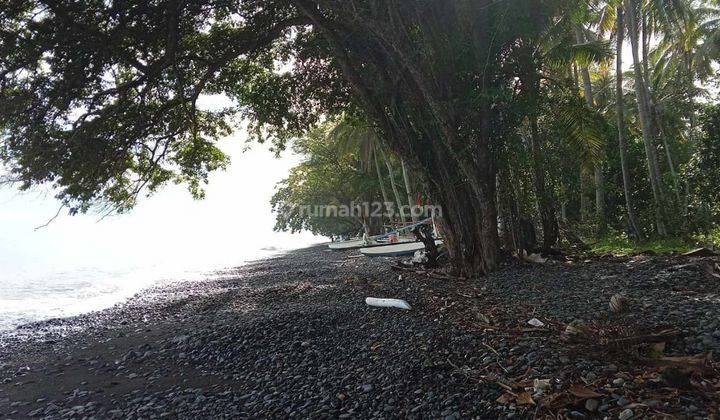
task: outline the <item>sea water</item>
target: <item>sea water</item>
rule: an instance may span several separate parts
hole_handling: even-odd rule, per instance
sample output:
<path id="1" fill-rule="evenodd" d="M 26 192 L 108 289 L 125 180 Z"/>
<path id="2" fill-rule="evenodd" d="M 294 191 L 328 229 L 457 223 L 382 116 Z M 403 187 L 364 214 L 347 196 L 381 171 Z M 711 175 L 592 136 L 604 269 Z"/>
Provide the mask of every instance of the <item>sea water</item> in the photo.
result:
<path id="1" fill-rule="evenodd" d="M 278 158 L 268 145 L 257 145 L 248 151 L 243 132 L 219 142 L 219 147 L 230 156 L 232 164 L 226 170 L 211 173 L 204 200 L 193 200 L 183 185 L 169 185 L 149 198 L 142 198 L 131 213 L 106 217 L 101 211 L 69 217 L 54 198 L 57 192 L 51 188 L 37 188 L 21 194 L 12 188 L 0 188 L 0 330 L 8 330 L 25 323 L 101 310 L 123 301 L 144 289 L 166 281 L 186 280 L 195 281 L 207 278 L 213 270 L 241 265 L 247 261 L 323 241 L 310 234 L 293 234 L 274 231 L 275 217 L 271 210 L 270 200 L 278 182 L 287 177 L 291 168 L 300 162 L 301 157 L 286 153 Z M 46 224 L 55 213 L 59 216 Z"/>
<path id="2" fill-rule="evenodd" d="M 21 270 L 0 273 L 0 332 L 14 329 L 24 324 L 55 318 L 62 318 L 105 309 L 122 302 L 145 289 L 154 286 L 179 281 L 203 281 L 214 277 L 213 271 L 242 265 L 248 261 L 270 257 L 286 250 L 282 248 L 272 247 L 264 247 L 264 249 L 246 250 L 243 257 L 222 262 L 197 262 L 190 264 L 179 261 L 174 264 L 162 263 L 125 267 L 105 267 L 91 266 L 72 269 L 35 271 Z"/>

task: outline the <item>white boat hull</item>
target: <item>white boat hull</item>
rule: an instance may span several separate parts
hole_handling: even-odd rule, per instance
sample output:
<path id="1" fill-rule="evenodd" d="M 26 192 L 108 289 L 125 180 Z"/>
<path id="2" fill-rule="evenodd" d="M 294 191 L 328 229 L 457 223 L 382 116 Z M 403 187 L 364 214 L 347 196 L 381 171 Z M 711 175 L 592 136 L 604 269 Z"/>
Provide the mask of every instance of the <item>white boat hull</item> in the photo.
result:
<path id="1" fill-rule="evenodd" d="M 388 242 L 380 242 L 376 241 L 366 242 L 362 240 L 351 240 L 353 241 L 348 241 L 332 243 L 327 246 L 332 250 L 348 250 L 361 248 L 384 247 L 392 244 Z M 411 240 L 402 240 L 395 244 L 411 243 Z"/>
<path id="2" fill-rule="evenodd" d="M 338 242 L 335 242 L 328 244 L 328 248 L 336 250 L 360 248 L 367 245 L 364 240 L 360 239 L 358 240 L 354 240 Z"/>
<path id="3" fill-rule="evenodd" d="M 413 255 L 416 251 L 425 249 L 424 243 L 420 242 L 412 242 L 408 243 L 393 244 L 371 247 L 361 248 L 360 253 L 369 257 L 385 257 L 406 256 Z M 435 242 L 438 246 L 443 244 L 443 240 L 436 240 Z"/>

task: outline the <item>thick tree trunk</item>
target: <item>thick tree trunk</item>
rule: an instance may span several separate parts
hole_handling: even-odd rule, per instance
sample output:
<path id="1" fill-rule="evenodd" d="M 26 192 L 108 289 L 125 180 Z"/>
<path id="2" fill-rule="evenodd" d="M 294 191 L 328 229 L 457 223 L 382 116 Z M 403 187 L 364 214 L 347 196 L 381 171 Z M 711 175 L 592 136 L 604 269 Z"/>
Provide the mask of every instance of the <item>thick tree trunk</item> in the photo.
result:
<path id="1" fill-rule="evenodd" d="M 650 102 L 649 93 L 643 75 L 643 69 L 639 54 L 640 43 L 638 31 L 638 23 L 634 12 L 636 8 L 636 0 L 625 0 L 628 32 L 630 36 L 634 70 L 635 88 L 642 131 L 642 137 L 648 163 L 649 178 L 653 194 L 657 234 L 664 237 L 667 233 L 663 213 L 664 197 L 656 150 L 653 137 L 654 129 L 652 118 L 650 114 Z"/>
<path id="2" fill-rule="evenodd" d="M 598 234 L 601 235 L 605 233 L 607 225 L 605 210 L 604 179 L 601 163 L 596 162 L 594 166 L 595 200 L 595 215 L 598 225 Z M 580 72 L 583 80 L 584 98 L 590 110 L 595 108 L 593 92 L 588 67 L 581 67 Z M 576 26 L 575 30 L 576 42 L 580 44 L 585 42 L 585 38 L 580 27 Z"/>
<path id="3" fill-rule="evenodd" d="M 344 78 L 349 83 L 368 117 L 378 126 L 379 132 L 398 155 L 418 163 L 433 198 L 442 209 L 442 223 L 446 247 L 456 274 L 472 277 L 495 270 L 498 266 L 499 258 L 495 188 L 495 164 L 490 152 L 490 122 L 489 104 L 453 110 L 447 96 L 458 79 L 454 77 L 444 80 L 437 79 L 445 74 L 433 70 L 405 39 L 406 33 L 379 30 L 374 23 L 365 25 L 370 41 L 376 43 L 376 56 L 368 56 L 365 46 L 358 48 L 338 34 L 335 23 L 327 19 L 315 3 L 302 0 L 292 1 L 301 12 L 309 17 L 328 42 L 339 65 Z M 489 26 L 480 19 L 472 19 L 469 30 L 458 33 L 480 32 L 481 49 L 473 48 L 469 53 L 477 51 L 487 54 L 485 38 L 490 38 Z M 457 115 L 471 118 L 475 126 L 481 125 L 478 139 L 459 136 Z M 402 80 L 389 77 L 378 79 L 377 74 L 365 75 L 364 66 L 368 59 L 383 67 L 387 67 L 392 74 L 402 74 Z M 400 82 L 402 90 L 392 89 L 392 95 L 384 95 L 385 90 L 377 88 L 378 84 L 397 87 Z M 490 0 L 484 0 L 471 11 L 486 10 L 482 5 L 490 5 Z M 438 0 L 433 5 L 441 9 L 449 4 Z M 490 14 L 477 12 L 479 18 L 490 19 Z M 441 19 L 440 24 L 452 23 L 452 19 Z M 386 4 L 394 11 L 398 11 L 390 2 Z M 480 64 L 484 60 L 473 60 Z"/>
<path id="4" fill-rule="evenodd" d="M 499 239 L 497 225 L 495 175 L 494 164 L 479 165 L 476 179 L 479 189 L 474 189 L 466 182 L 459 182 L 466 177 L 459 166 L 450 159 L 443 145 L 433 144 L 433 153 L 423 155 L 427 160 L 421 162 L 425 168 L 431 195 L 442 210 L 441 223 L 446 247 L 456 275 L 466 277 L 473 277 L 495 270 L 499 263 Z M 487 162 L 490 150 L 481 144 L 478 154 L 478 162 Z"/>
<path id="5" fill-rule="evenodd" d="M 411 218 L 413 222 L 418 222 L 418 217 L 414 214 L 412 210 L 414 206 L 414 202 L 413 195 L 406 163 L 405 163 L 405 159 L 401 158 L 401 165 L 403 178 L 408 201 L 409 209 Z"/>
<path id="6" fill-rule="evenodd" d="M 617 26 L 617 47 L 616 70 L 616 107 L 619 150 L 623 180 L 623 188 L 625 199 L 625 204 L 629 226 L 636 239 L 640 241 L 644 240 L 644 235 L 639 227 L 633 206 L 632 193 L 632 182 L 630 176 L 627 147 L 626 139 L 624 135 L 625 130 L 624 107 L 622 59 L 622 49 L 624 37 L 624 19 L 622 7 L 618 7 L 616 24 Z"/>

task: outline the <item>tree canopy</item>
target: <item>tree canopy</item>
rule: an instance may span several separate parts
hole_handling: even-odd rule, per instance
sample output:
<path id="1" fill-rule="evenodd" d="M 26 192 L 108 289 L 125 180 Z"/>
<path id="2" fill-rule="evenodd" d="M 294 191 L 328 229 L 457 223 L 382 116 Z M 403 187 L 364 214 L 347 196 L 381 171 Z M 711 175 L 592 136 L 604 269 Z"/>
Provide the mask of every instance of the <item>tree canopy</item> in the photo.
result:
<path id="1" fill-rule="evenodd" d="M 697 99 L 716 78 L 719 31 L 717 2 L 708 1 L 446 0 L 167 0 L 142 2 L 7 0 L 0 13 L 0 157 L 8 169 L 7 180 L 26 188 L 49 182 L 72 213 L 98 207 L 120 212 L 130 210 L 143 192 L 151 193 L 169 182 L 185 183 L 198 198 L 209 173 L 228 164 L 215 142 L 245 122 L 254 139 L 274 142 L 279 149 L 297 137 L 310 156 L 279 189 L 274 204 L 279 207 L 302 197 L 319 202 L 377 195 L 382 183 L 367 183 L 350 173 L 356 162 L 341 162 L 327 180 L 312 171 L 328 171 L 314 159 L 326 156 L 322 121 L 352 114 L 367 122 L 381 144 L 411 170 L 435 203 L 443 208 L 444 239 L 454 266 L 460 274 L 474 275 L 498 268 L 501 248 L 517 252 L 520 218 L 537 218 L 543 233 L 543 248 L 557 245 L 560 224 L 574 218 L 596 226 L 600 233 L 609 227 L 633 231 L 636 236 L 686 231 L 690 224 L 692 191 L 684 171 L 700 166 L 697 157 L 704 109 Z M 620 47 L 626 33 L 632 55 L 632 71 L 626 79 L 608 69 L 613 56 L 622 70 Z M 338 230 L 315 221 L 279 218 L 279 228 L 307 228 L 326 233 Z M 225 95 L 233 104 L 221 110 L 198 107 L 201 95 Z M 315 190 L 302 192 L 301 176 L 313 181 Z M 347 175 L 347 186 L 339 182 L 341 174 Z"/>

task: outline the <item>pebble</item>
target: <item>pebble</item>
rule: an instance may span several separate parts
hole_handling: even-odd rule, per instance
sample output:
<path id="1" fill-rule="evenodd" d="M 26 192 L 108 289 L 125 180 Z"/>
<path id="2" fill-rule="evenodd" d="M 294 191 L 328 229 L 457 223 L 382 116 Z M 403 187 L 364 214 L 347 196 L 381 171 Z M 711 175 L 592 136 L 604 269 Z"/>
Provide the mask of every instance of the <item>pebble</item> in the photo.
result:
<path id="1" fill-rule="evenodd" d="M 594 389 L 608 382 L 618 390 L 610 399 L 587 399 L 583 405 L 567 407 L 563 415 L 574 418 L 605 416 L 627 420 L 636 416 L 623 392 L 643 395 L 631 381 L 637 373 L 632 367 L 608 357 L 603 363 L 528 333 L 504 341 L 501 333 L 526 322 L 529 315 L 512 309 L 525 308 L 530 301 L 544 319 L 568 322 L 607 312 L 607 297 L 620 287 L 630 297 L 642 297 L 642 315 L 622 320 L 642 323 L 641 328 L 682 322 L 688 341 L 668 344 L 668 355 L 681 354 L 685 349 L 719 345 L 720 331 L 713 300 L 701 295 L 691 302 L 670 290 L 678 283 L 719 294 L 694 271 L 663 274 L 663 263 L 635 264 L 631 272 L 623 262 L 604 261 L 583 266 L 511 267 L 486 277 L 481 288 L 468 281 L 438 289 L 436 281 L 408 272 L 400 285 L 384 259 L 361 259 L 348 264 L 346 254 L 299 250 L 273 260 L 232 269 L 224 278 L 162 287 L 159 300 L 148 299 L 146 292 L 115 308 L 49 324 L 55 328 L 67 328 L 52 347 L 34 349 L 57 360 L 58 370 L 91 369 L 87 377 L 73 375 L 73 384 L 86 384 L 54 402 L 36 401 L 16 408 L 22 412 L 14 414 L 2 410 L 9 402 L 25 398 L 13 387 L 6 404 L 0 397 L 0 417 L 25 417 L 29 411 L 39 417 L 136 418 L 376 418 L 417 417 L 453 420 L 460 418 L 527 418 L 536 407 L 497 403 L 502 389 L 467 380 L 491 370 L 502 380 L 529 372 L 528 379 L 552 379 L 552 389 L 565 390 L 581 377 Z M 509 311 L 493 313 L 493 329 L 478 336 L 456 326 L 456 315 L 501 299 Z M 418 317 L 390 311 L 367 311 L 363 300 L 370 293 L 422 303 Z M 707 416 L 707 403 L 688 393 L 678 400 L 644 401 L 645 405 L 694 417 Z M 107 380 L 107 389 L 89 389 L 85 380 L 92 375 Z M 109 340 L 108 352 L 87 357 L 88 350 Z M 19 362 L 6 365 L 3 377 L 15 374 Z M 176 376 L 176 386 L 167 387 L 158 378 Z M 92 404 L 100 391 L 110 404 Z M 72 332 L 92 324 L 85 337 Z M 670 307 L 678 311 L 677 320 L 666 316 Z M 57 371 L 47 374 L 49 379 L 63 381 Z M 558 290 L 569 293 L 574 298 L 558 298 Z M 81 352 L 68 349 L 69 345 L 86 347 Z M 457 300 L 458 293 L 474 299 Z M 44 369 L 31 365 L 32 370 L 41 374 Z M 359 279 L 351 285 L 344 282 L 349 278 Z"/>
<path id="2" fill-rule="evenodd" d="M 634 412 L 630 409 L 624 409 L 619 415 L 619 420 L 626 420 L 630 419 L 634 416 Z"/>
<path id="3" fill-rule="evenodd" d="M 595 399 L 587 399 L 585 403 L 585 407 L 588 411 L 593 412 L 594 412 L 598 409 L 599 405 L 599 401 Z"/>

